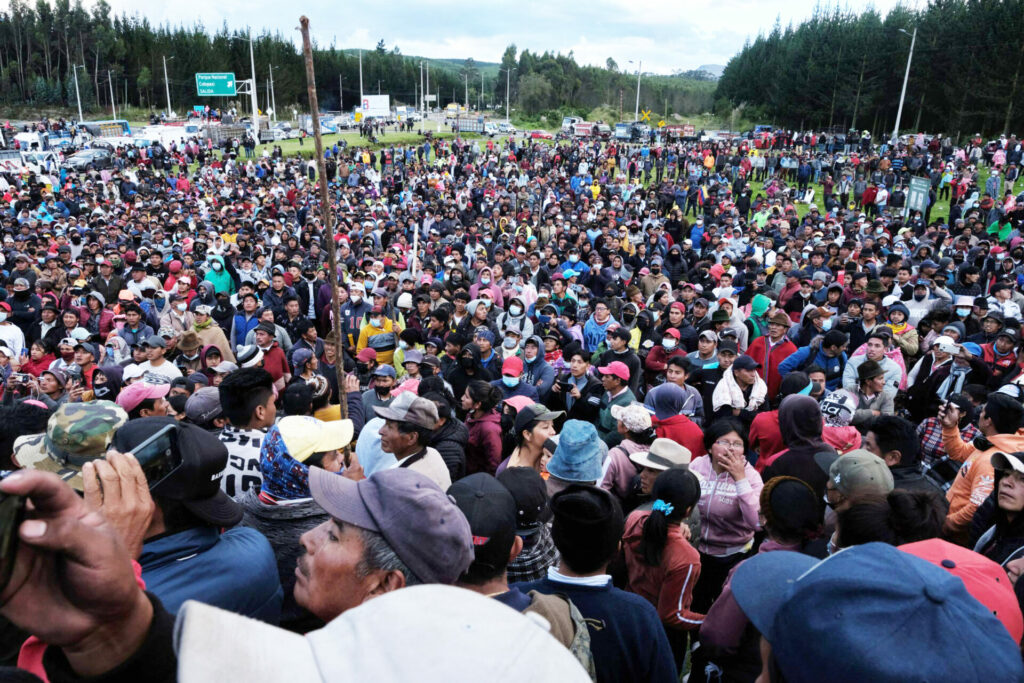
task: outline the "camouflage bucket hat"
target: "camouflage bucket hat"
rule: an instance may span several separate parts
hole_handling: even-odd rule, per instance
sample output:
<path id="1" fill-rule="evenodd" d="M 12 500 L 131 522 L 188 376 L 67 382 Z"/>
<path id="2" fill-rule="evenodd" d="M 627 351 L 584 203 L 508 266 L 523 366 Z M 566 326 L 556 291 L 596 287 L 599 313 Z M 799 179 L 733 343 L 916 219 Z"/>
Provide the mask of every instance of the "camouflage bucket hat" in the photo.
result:
<path id="1" fill-rule="evenodd" d="M 96 401 L 87 403 L 67 403 L 60 406 L 49 419 L 45 433 L 19 437 L 14 444 L 13 460 L 22 468 L 54 472 L 75 489 L 81 491 L 83 484 L 80 474 L 82 465 L 89 461 L 103 457 L 116 431 L 128 421 L 128 415 L 121 407 L 110 401 Z"/>

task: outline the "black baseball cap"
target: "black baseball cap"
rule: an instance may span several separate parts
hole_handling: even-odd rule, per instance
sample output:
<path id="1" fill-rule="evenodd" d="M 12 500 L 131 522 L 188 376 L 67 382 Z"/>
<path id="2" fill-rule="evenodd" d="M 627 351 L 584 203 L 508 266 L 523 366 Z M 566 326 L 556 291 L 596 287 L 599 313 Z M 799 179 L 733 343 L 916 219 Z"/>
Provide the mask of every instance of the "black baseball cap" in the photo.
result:
<path id="1" fill-rule="evenodd" d="M 502 569 L 507 565 L 516 534 L 516 502 L 510 491 L 491 475 L 486 473 L 475 473 L 457 481 L 449 487 L 447 493 L 469 522 L 474 550 L 474 560 L 467 573 L 478 567 L 482 572 L 491 573 Z"/>
<path id="2" fill-rule="evenodd" d="M 552 411 L 542 404 L 532 404 L 524 407 L 518 412 L 514 421 L 514 434 L 519 435 L 524 428 L 525 430 L 529 423 L 536 421 L 543 421 L 554 420 L 564 415 L 564 411 Z"/>
<path id="3" fill-rule="evenodd" d="M 529 467 L 509 467 L 498 475 L 497 480 L 511 492 L 516 504 L 516 520 L 517 534 L 525 536 L 536 533 L 544 523 L 550 520 L 552 515 L 549 505 L 549 497 L 544 479 L 537 471 Z"/>
<path id="4" fill-rule="evenodd" d="M 733 363 L 734 368 L 749 370 L 755 370 L 760 367 L 760 364 L 753 358 L 747 355 L 739 355 Z"/>
<path id="5" fill-rule="evenodd" d="M 217 527 L 230 527 L 239 523 L 244 515 L 242 507 L 221 490 L 220 482 L 228 461 L 227 447 L 215 435 L 195 425 L 178 421 L 170 417 L 148 417 L 131 420 L 115 433 L 111 447 L 125 453 L 132 452 L 145 441 L 167 425 L 175 426 L 172 442 L 173 447 L 167 457 L 171 467 L 146 471 L 147 480 L 154 496 L 180 502 L 197 517 Z M 152 471 L 160 471 L 160 475 L 154 476 Z"/>

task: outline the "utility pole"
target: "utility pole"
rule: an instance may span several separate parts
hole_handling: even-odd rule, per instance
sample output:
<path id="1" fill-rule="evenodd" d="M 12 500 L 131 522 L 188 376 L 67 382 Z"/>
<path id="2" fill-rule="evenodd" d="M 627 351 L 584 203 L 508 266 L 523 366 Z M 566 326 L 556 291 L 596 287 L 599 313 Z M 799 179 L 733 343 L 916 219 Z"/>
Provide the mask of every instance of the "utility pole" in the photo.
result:
<path id="1" fill-rule="evenodd" d="M 468 73 L 464 74 L 465 78 L 465 105 L 468 111 L 469 104 L 468 97 Z"/>
<path id="2" fill-rule="evenodd" d="M 892 139 L 894 147 L 898 142 L 899 136 L 899 128 L 907 86 L 912 57 L 916 39 L 917 29 L 915 25 L 912 36 L 912 40 L 908 56 L 899 104 Z M 904 29 L 899 29 L 900 32 L 907 33 Z"/>
<path id="3" fill-rule="evenodd" d="M 423 85 L 424 72 L 423 65 L 424 67 L 422 60 L 419 65 L 420 67 L 419 94 L 419 98 L 418 103 L 421 114 L 425 112 L 425 93 Z"/>
<path id="4" fill-rule="evenodd" d="M 328 278 L 331 288 L 332 301 L 331 308 L 334 335 L 339 353 L 336 364 L 336 376 L 341 406 L 342 419 L 348 419 L 348 410 L 345 386 L 346 375 L 341 354 L 342 338 L 337 260 L 337 247 L 331 213 L 331 205 L 329 199 L 321 129 L 320 125 L 313 125 L 318 172 L 318 186 L 320 198 L 320 212 L 325 234 L 330 270 Z M 313 62 L 313 56 L 309 31 L 309 19 L 303 15 L 300 20 L 308 93 L 311 114 L 318 123 L 318 109 Z"/>
<path id="5" fill-rule="evenodd" d="M 78 123 L 81 124 L 83 120 L 78 81 L 77 74 L 77 70 L 80 66 L 74 63 L 73 67 L 73 71 L 75 87 L 76 100 L 78 112 Z"/>
<path id="6" fill-rule="evenodd" d="M 277 121 L 276 110 L 276 95 L 274 91 L 273 72 L 274 67 L 272 65 L 268 65 L 269 77 L 269 108 L 272 112 L 273 121 Z"/>
<path id="7" fill-rule="evenodd" d="M 165 54 L 163 57 L 163 66 L 165 81 L 165 88 L 167 100 L 167 117 L 170 118 L 172 110 L 171 99 L 169 89 L 169 84 L 167 68 L 167 58 Z"/>
<path id="8" fill-rule="evenodd" d="M 634 121 L 639 121 L 639 105 L 640 87 L 642 68 L 642 60 L 638 61 L 637 80 L 637 85 L 636 100 Z"/>
<path id="9" fill-rule="evenodd" d="M 112 118 L 116 119 L 117 117 L 115 96 L 114 95 L 112 76 L 110 70 L 108 70 L 108 82 L 111 99 L 112 109 Z"/>
<path id="10" fill-rule="evenodd" d="M 512 68 L 504 69 L 506 72 L 506 100 L 506 123 L 510 122 L 509 114 L 510 110 L 509 106 L 510 104 L 510 75 Z"/>
<path id="11" fill-rule="evenodd" d="M 425 64 L 426 82 L 426 92 L 429 96 L 430 91 L 429 84 L 429 64 Z M 429 107 L 430 103 L 428 99 L 427 103 L 428 113 L 429 115 Z"/>
<path id="12" fill-rule="evenodd" d="M 360 48 L 359 53 L 359 70 L 360 92 L 360 106 L 362 106 L 362 101 L 364 96 L 363 83 L 362 60 L 362 51 Z"/>
<path id="13" fill-rule="evenodd" d="M 378 95 L 381 95 L 381 80 L 378 80 Z"/>
<path id="14" fill-rule="evenodd" d="M 339 110 L 343 112 L 344 111 L 343 100 L 343 75 L 339 73 Z"/>

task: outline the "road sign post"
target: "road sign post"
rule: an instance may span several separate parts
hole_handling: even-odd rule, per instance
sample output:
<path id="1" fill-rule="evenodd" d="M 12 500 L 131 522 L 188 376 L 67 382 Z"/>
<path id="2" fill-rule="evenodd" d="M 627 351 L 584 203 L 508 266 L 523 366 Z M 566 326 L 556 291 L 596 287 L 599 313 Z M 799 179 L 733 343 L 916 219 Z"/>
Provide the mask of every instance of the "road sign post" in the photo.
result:
<path id="1" fill-rule="evenodd" d="M 236 81 L 234 73 L 228 72 L 222 72 L 218 73 L 196 73 L 196 77 L 197 96 L 232 97 L 236 95 Z"/>
<path id="2" fill-rule="evenodd" d="M 911 177 L 909 185 L 906 204 L 907 210 L 906 215 L 914 211 L 920 211 L 923 213 L 927 210 L 929 197 L 930 185 L 929 179 L 921 177 Z"/>

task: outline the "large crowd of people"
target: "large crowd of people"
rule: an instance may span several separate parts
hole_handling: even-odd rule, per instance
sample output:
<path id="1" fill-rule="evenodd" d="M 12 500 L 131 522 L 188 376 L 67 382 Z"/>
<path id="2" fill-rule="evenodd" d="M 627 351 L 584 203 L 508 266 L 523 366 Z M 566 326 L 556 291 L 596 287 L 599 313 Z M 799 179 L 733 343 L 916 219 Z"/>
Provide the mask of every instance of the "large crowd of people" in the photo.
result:
<path id="1" fill-rule="evenodd" d="M 984 144 L 921 136 L 880 144 L 781 131 L 758 138 L 711 142 L 427 138 L 415 145 L 327 146 L 323 178 L 314 158 L 215 149 L 199 140 L 116 150 L 113 169 L 0 175 L 0 402 L 1 661 L 10 680 L 398 679 L 456 680 L 511 673 L 581 681 L 1023 680 L 1024 586 L 1024 235 L 1014 183 L 1024 147 L 1014 136 Z M 932 187 L 925 204 L 907 210 L 909 181 L 920 176 Z M 323 226 L 318 184 L 327 183 L 335 243 Z"/>

